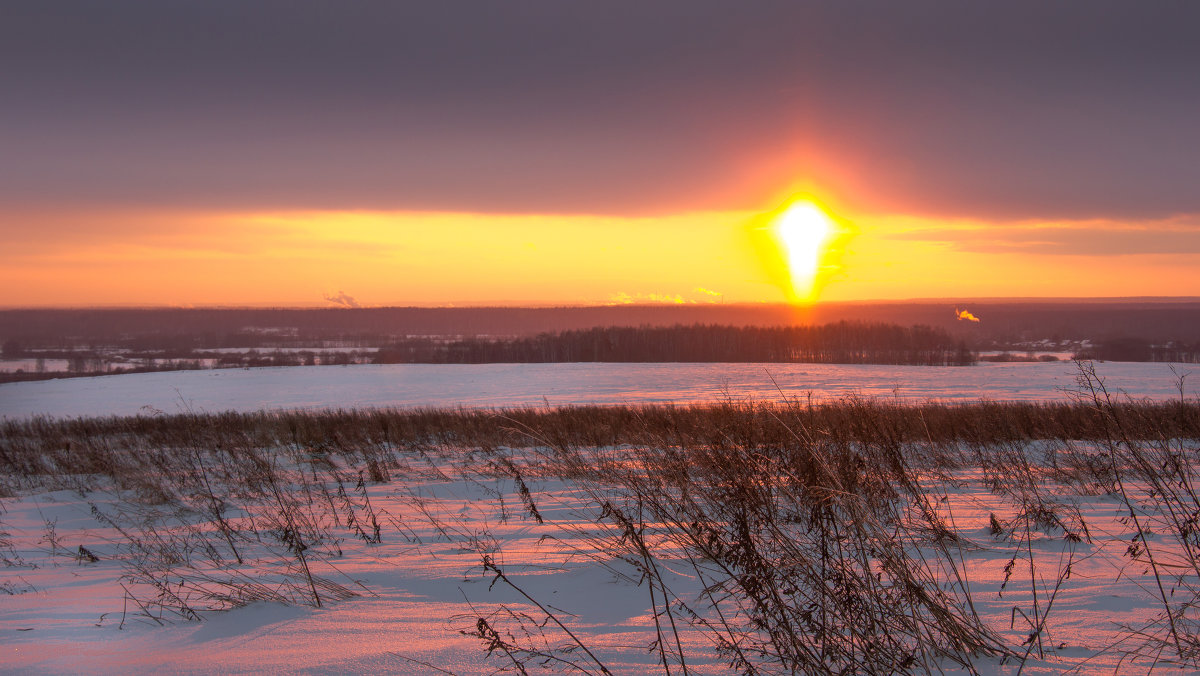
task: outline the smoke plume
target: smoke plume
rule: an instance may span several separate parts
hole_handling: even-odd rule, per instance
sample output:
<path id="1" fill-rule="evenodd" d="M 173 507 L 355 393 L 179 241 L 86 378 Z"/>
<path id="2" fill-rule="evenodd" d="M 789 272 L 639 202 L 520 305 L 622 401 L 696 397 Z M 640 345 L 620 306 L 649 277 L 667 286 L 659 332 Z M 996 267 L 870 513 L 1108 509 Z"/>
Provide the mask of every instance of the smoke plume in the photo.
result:
<path id="1" fill-rule="evenodd" d="M 348 295 L 343 291 L 339 290 L 336 295 L 326 294 L 323 295 L 323 299 L 328 302 L 344 307 L 351 308 L 357 308 L 361 307 L 357 301 L 353 297 Z"/>
<path id="2" fill-rule="evenodd" d="M 961 310 L 961 311 L 956 308 L 955 313 L 958 321 L 964 321 L 979 322 L 980 319 L 967 310 Z"/>

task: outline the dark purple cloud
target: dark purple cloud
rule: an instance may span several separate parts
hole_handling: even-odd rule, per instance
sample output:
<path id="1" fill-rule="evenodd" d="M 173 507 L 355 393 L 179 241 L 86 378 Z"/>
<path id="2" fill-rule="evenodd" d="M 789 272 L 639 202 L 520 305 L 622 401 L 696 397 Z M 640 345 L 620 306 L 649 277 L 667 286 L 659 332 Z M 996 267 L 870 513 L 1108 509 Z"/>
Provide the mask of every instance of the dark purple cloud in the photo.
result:
<path id="1" fill-rule="evenodd" d="M 729 3 L 725 2 L 478 2 L 372 3 L 118 2 L 32 2 L 4 8 L 0 23 L 0 205 L 164 205 L 251 208 L 374 208 L 643 213 L 687 207 L 754 208 L 794 179 L 824 184 L 850 205 L 997 218 L 1152 218 L 1199 211 L 1200 116 L 1198 6 L 1186 3 L 1012 2 L 995 5 L 952 2 Z"/>

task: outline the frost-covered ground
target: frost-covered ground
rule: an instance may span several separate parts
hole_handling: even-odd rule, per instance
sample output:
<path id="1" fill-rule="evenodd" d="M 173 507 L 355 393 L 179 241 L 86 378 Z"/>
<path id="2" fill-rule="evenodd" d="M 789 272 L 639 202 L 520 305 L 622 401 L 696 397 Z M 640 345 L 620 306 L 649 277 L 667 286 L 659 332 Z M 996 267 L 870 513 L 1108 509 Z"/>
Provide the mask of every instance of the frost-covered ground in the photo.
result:
<path id="1" fill-rule="evenodd" d="M 92 437 L 85 426 L 61 439 L 44 432 L 57 458 L 87 458 L 87 472 L 71 461 L 8 476 L 0 493 L 0 673 L 489 673 L 523 664 L 533 673 L 600 669 L 629 674 L 662 671 L 661 645 L 675 674 L 681 652 L 691 673 L 729 673 L 729 644 L 722 654 L 719 622 L 731 621 L 736 635 L 753 639 L 749 610 L 732 594 L 706 594 L 721 578 L 722 548 L 708 557 L 685 553 L 695 526 L 642 521 L 658 582 L 646 577 L 647 561 L 615 524 L 606 503 L 640 511 L 646 495 L 554 467 L 548 446 L 496 448 L 490 441 L 408 446 L 383 429 L 373 457 L 344 439 L 255 441 L 249 428 L 222 441 L 163 450 L 146 431 Z M 1197 523 L 1200 507 L 1191 466 L 1200 451 L 1196 438 L 1157 440 L 1148 454 L 1180 480 L 1155 490 L 1130 473 L 1124 501 L 1102 461 L 1112 441 L 1000 441 L 986 449 L 907 442 L 903 452 L 914 459 L 943 453 L 954 462 L 922 464 L 920 492 L 900 492 L 901 519 L 873 533 L 885 543 L 892 537 L 909 564 L 971 617 L 977 616 L 1008 656 L 974 655 L 968 665 L 982 673 L 1175 673 L 1167 608 L 1192 652 L 1198 629 Z M 449 404 L 481 408 L 512 404 L 779 400 L 820 401 L 854 393 L 884 401 L 1062 400 L 1078 389 L 1073 364 L 1012 363 L 963 368 L 794 365 L 623 365 L 357 366 L 147 374 L 0 385 L 0 415 L 18 419 L 43 412 L 58 417 L 136 413 Z M 1114 392 L 1164 401 L 1179 399 L 1179 376 L 1161 364 L 1096 364 Z M 795 528 L 809 513 L 785 482 L 766 491 L 779 509 L 803 508 L 770 528 Z M 887 436 L 850 471 L 864 480 L 882 473 Z M 915 671 L 965 671 L 963 663 L 925 655 L 907 667 Z M 772 441 L 728 463 L 740 468 L 776 446 Z M 616 447 L 580 451 L 619 455 L 667 449 Z M 798 447 L 834 438 L 797 430 Z M 715 609 L 732 598 L 737 612 L 721 616 Z M 824 523 L 859 524 L 860 514 Z M 1188 378 L 1185 398 L 1195 401 L 1195 381 Z M 694 487 L 720 488 L 709 476 Z M 21 467 L 16 450 L 4 461 Z M 776 469 L 761 476 L 792 478 Z"/>
<path id="2" fill-rule="evenodd" d="M 554 542 L 540 541 L 542 534 L 558 532 L 511 515 L 505 524 L 500 513 L 480 508 L 489 500 L 471 485 L 433 482 L 419 486 L 371 488 L 378 512 L 389 517 L 410 516 L 409 491 L 419 492 L 451 532 L 450 536 L 407 520 L 402 533 L 388 527 L 381 545 L 349 540 L 341 541 L 342 556 L 312 556 L 312 571 L 359 594 L 318 609 L 304 599 L 293 605 L 263 602 L 224 612 L 200 612 L 202 622 L 186 621 L 177 614 L 152 608 L 149 614 L 126 596 L 121 577 L 128 569 L 113 559 L 121 536 L 93 519 L 88 503 L 104 499 L 94 494 L 89 501 L 67 492 L 35 495 L 10 506 L 5 522 L 18 562 L 4 572 L 11 595 L 0 604 L 0 635 L 5 635 L 5 656 L 0 669 L 12 673 L 208 673 L 260 673 L 267 671 L 338 673 L 431 673 L 430 664 L 460 674 L 492 673 L 505 662 L 487 659 L 480 640 L 459 634 L 475 628 L 477 616 L 495 613 L 502 604 L 523 609 L 522 600 L 510 587 L 488 588 L 491 578 L 482 571 L 480 546 L 492 551 L 523 588 L 556 608 L 598 649 L 603 649 L 610 668 L 634 674 L 651 659 L 643 648 L 653 639 L 642 588 L 621 576 L 622 565 L 569 559 Z M 80 544 L 101 558 L 97 563 L 81 563 L 75 558 Z M 125 582 L 132 596 L 154 597 L 152 590 Z M 54 549 L 46 535 L 47 523 L 53 523 L 60 549 Z M 486 534 L 486 544 L 473 540 Z"/>
<path id="3" fill-rule="evenodd" d="M 474 471 L 483 463 L 473 453 L 413 454 L 381 481 L 357 480 L 352 471 L 314 454 L 311 467 L 284 468 L 297 481 L 286 495 L 253 506 L 230 495 L 221 522 L 207 515 L 198 495 L 170 495 L 182 482 L 112 487 L 79 475 L 74 489 L 33 490 L 3 499 L 3 561 L 0 627 L 5 653 L 0 670 L 6 673 L 431 673 L 484 674 L 515 666 L 503 648 L 488 655 L 479 627 L 493 627 L 508 648 L 543 652 L 544 656 L 516 655 L 533 673 L 545 659 L 550 674 L 569 671 L 566 660 L 595 673 L 597 666 L 577 645 L 586 646 L 613 673 L 657 672 L 659 656 L 651 647 L 659 630 L 685 655 L 691 673 L 728 673 L 714 646 L 713 632 L 678 609 L 669 617 L 641 570 L 636 549 L 605 521 L 602 500 L 630 509 L 629 496 L 586 482 Z M 915 552 L 946 585 L 958 578 L 981 620 L 1016 653 L 1006 658 L 978 656 L 971 666 L 983 673 L 1091 673 L 1175 671 L 1171 664 L 1154 664 L 1161 647 L 1146 647 L 1137 634 L 1141 629 L 1163 636 L 1162 601 L 1147 559 L 1129 555 L 1134 529 L 1125 506 L 1117 497 L 1048 481 L 1031 497 L 1015 484 L 998 489 L 994 472 L 978 467 L 926 478 L 926 507 L 952 536 L 929 537 Z M 645 523 L 657 560 L 661 588 L 715 622 L 702 589 L 720 576 L 712 562 L 675 556 L 668 527 Z M 1198 585 L 1179 546 L 1147 512 L 1142 517 L 1160 534 L 1147 537 L 1173 598 L 1182 606 Z M 308 539 L 305 562 L 318 583 L 310 588 L 284 530 L 284 522 Z M 526 463 L 546 449 L 497 449 L 484 455 Z M 236 595 L 288 598 L 287 604 L 263 600 L 220 611 Z M 914 664 L 913 670 L 963 671 L 963 666 L 949 661 Z M 484 567 L 484 556 L 508 577 L 505 581 Z M 1027 457 L 1040 457 L 1049 446 L 1034 444 Z M 1051 516 L 1029 512 L 1034 504 L 1049 507 Z M 576 634 L 578 643 L 556 625 L 551 615 Z M 221 523 L 228 523 L 237 537 L 225 540 Z M 233 564 L 234 548 L 248 563 Z M 669 619 L 679 626 L 665 634 Z"/>
<path id="4" fill-rule="evenodd" d="M 1074 388 L 1078 371 L 1072 362 L 1043 363 L 984 363 L 969 367 L 796 364 L 622 364 L 600 363 L 455 365 L 356 365 L 166 372 L 0 384 L 0 417 L 134 415 L 160 411 L 168 413 L 371 407 L 502 407 L 724 401 L 777 401 L 782 398 L 825 401 L 851 394 L 919 402 L 931 399 L 953 401 L 1057 401 Z M 1097 371 L 1133 398 L 1178 399 L 1178 379 L 1166 363 L 1098 363 Z M 1185 379 L 1187 398 L 1198 397 L 1200 377 Z"/>

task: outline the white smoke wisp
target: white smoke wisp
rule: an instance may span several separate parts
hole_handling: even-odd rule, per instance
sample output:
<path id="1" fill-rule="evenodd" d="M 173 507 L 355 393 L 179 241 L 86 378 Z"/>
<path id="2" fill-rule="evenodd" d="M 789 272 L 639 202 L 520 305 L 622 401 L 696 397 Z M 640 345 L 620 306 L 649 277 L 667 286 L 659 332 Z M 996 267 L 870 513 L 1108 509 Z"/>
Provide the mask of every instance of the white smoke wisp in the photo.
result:
<path id="1" fill-rule="evenodd" d="M 351 296 L 347 294 L 343 291 L 339 290 L 336 295 L 327 293 L 323 295 L 323 299 L 328 302 L 332 303 L 336 305 L 348 308 L 361 308 L 360 304 Z"/>

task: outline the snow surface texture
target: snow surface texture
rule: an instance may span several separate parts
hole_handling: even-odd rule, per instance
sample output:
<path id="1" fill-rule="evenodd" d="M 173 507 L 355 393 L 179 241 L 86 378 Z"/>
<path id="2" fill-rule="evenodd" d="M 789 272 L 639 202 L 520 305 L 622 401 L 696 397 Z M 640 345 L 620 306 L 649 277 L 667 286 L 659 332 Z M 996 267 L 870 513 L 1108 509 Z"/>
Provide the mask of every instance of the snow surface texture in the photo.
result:
<path id="1" fill-rule="evenodd" d="M 458 674 L 487 674 L 512 665 L 501 651 L 488 658 L 480 639 L 469 635 L 484 617 L 514 643 L 538 647 L 591 667 L 580 651 L 563 651 L 573 642 L 547 618 L 548 611 L 560 619 L 616 674 L 658 672 L 654 604 L 629 549 L 596 550 L 596 541 L 617 542 L 598 524 L 596 494 L 564 480 L 529 480 L 543 524 L 532 519 L 516 480 L 478 475 L 448 457 L 411 461 L 401 481 L 348 484 L 343 513 L 356 512 L 360 524 L 376 517 L 384 524 L 378 543 L 344 529 L 338 539 L 309 548 L 312 573 L 329 581 L 323 606 L 259 602 L 220 612 L 200 609 L 206 601 L 220 607 L 219 599 L 190 597 L 201 622 L 187 620 L 133 571 L 153 564 L 173 567 L 180 579 L 199 575 L 206 556 L 229 558 L 229 551 L 207 554 L 178 545 L 207 533 L 213 548 L 225 547 L 207 521 L 167 509 L 127 490 L 57 490 L 4 499 L 4 596 L 0 608 L 0 636 L 5 636 L 3 673 L 436 673 L 432 667 Z M 976 613 L 1012 646 L 1019 646 L 1035 618 L 1044 623 L 1037 645 L 1029 644 L 1028 661 L 981 658 L 973 665 L 983 673 L 1109 673 L 1126 668 L 1145 673 L 1154 658 L 1135 653 L 1136 630 L 1153 624 L 1161 610 L 1147 566 L 1127 554 L 1131 531 L 1122 503 L 1110 496 L 1084 496 L 1054 485 L 1043 495 L 1069 505 L 1063 524 L 1031 527 L 1018 499 L 995 491 L 981 471 L 967 470 L 927 482 L 936 516 L 954 528 L 947 558 L 968 581 Z M 673 557 L 666 538 L 655 546 L 664 586 L 699 609 L 705 606 L 697 569 Z M 728 673 L 703 629 L 679 613 L 680 643 L 692 674 Z M 304 595 L 304 582 L 265 572 L 259 562 L 259 580 Z M 150 555 L 161 542 L 170 542 L 179 559 L 167 563 Z M 1160 560 L 1178 556 L 1165 537 L 1152 539 Z M 501 582 L 482 563 L 486 554 L 514 583 Z M 356 594 L 335 602 L 328 590 L 340 585 Z M 1090 539 L 1069 538 L 1075 525 L 1085 523 Z M 650 542 L 664 532 L 651 522 L 645 530 Z M 251 516 L 234 510 L 226 517 L 234 524 Z M 565 673 L 564 663 L 551 663 L 549 673 Z M 247 558 L 253 543 L 245 539 L 239 546 Z M 931 540 L 924 555 L 937 557 Z M 134 548 L 130 537 L 148 539 Z M 529 604 L 522 591 L 544 606 Z"/>
<path id="2" fill-rule="evenodd" d="M 1072 362 L 986 363 L 968 367 L 795 364 L 623 364 L 601 363 L 454 365 L 362 365 L 264 368 L 166 372 L 0 384 L 0 417 L 19 418 L 34 415 L 65 417 L 168 413 L 376 407 L 462 407 L 473 408 L 725 401 L 778 401 L 782 398 L 821 401 L 856 395 L 920 402 L 928 400 L 963 401 L 995 400 L 1032 401 L 1062 400 L 1075 387 L 1078 370 Z M 1097 372 L 1132 398 L 1178 399 L 1178 379 L 1167 364 L 1111 362 L 1097 365 Z M 1200 376 L 1185 380 L 1187 399 L 1199 396 Z"/>
<path id="3" fill-rule="evenodd" d="M 537 523 L 522 507 L 525 498 L 512 479 L 471 475 L 453 453 L 392 469 L 391 480 L 354 486 L 353 469 L 346 467 L 348 496 L 336 506 L 331 538 L 307 553 L 326 603 L 307 605 L 304 580 L 283 541 L 240 545 L 257 563 L 245 569 L 263 584 L 253 594 L 287 597 L 291 604 L 259 601 L 229 610 L 219 594 L 191 598 L 201 622 L 190 621 L 153 587 L 154 571 L 167 569 L 222 590 L 218 575 L 234 571 L 216 522 L 193 497 L 166 499 L 151 485 L 105 486 L 80 476 L 75 488 L 33 486 L 0 498 L 0 635 L 5 638 L 0 673 L 432 673 L 485 674 L 512 665 L 498 652 L 489 658 L 476 632 L 483 616 L 519 644 L 562 648 L 570 643 L 542 611 L 483 567 L 482 555 L 491 557 L 519 587 L 565 622 L 616 674 L 657 671 L 655 615 L 648 587 L 628 558 L 593 548 L 598 510 L 595 496 L 559 479 L 528 480 L 544 523 Z M 0 411 L 13 418 L 37 414 L 68 416 L 169 412 L 380 406 L 500 406 L 549 404 L 762 399 L 792 398 L 832 398 L 852 394 L 907 400 L 1062 399 L 1075 387 L 1075 366 L 1068 364 L 1015 363 L 959 368 L 800 365 L 623 365 L 355 366 L 145 374 L 0 385 Z M 1172 671 L 1139 648 L 1138 630 L 1163 626 L 1152 571 L 1129 549 L 1138 536 L 1123 504 L 1111 494 L 1050 483 L 1039 496 L 1061 503 L 1089 529 L 1091 539 L 1075 540 L 1064 526 L 1030 521 L 1030 504 L 997 492 L 979 468 L 932 480 L 933 508 L 954 533 L 951 550 L 969 586 L 976 613 L 1011 646 L 1020 646 L 1033 622 L 1045 622 L 1027 662 L 980 659 L 975 666 L 985 673 L 1092 673 Z M 1178 398 L 1178 378 L 1162 364 L 1100 364 L 1100 373 L 1132 397 Z M 701 631 L 690 625 L 679 639 L 693 673 L 728 673 Z M 689 568 L 663 550 L 661 573 L 681 599 L 699 600 L 702 588 Z M 1144 539 L 1169 567 L 1185 559 L 1159 523 Z M 254 512 L 231 493 L 223 517 L 243 531 Z M 381 538 L 352 529 L 345 513 L 355 513 L 362 528 L 367 510 L 379 518 Z M 1195 589 L 1194 576 L 1173 581 L 1182 592 Z M 212 558 L 223 559 L 228 568 L 205 567 Z M 588 665 L 578 651 L 560 654 Z M 177 562 L 168 551 L 190 552 Z M 282 530 L 258 525 L 261 534 Z M 530 449 L 511 449 L 517 459 Z M 1185 396 L 1195 398 L 1193 379 Z"/>

